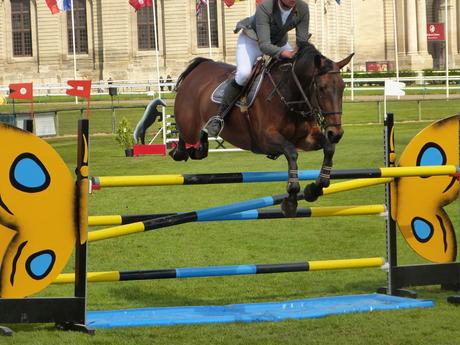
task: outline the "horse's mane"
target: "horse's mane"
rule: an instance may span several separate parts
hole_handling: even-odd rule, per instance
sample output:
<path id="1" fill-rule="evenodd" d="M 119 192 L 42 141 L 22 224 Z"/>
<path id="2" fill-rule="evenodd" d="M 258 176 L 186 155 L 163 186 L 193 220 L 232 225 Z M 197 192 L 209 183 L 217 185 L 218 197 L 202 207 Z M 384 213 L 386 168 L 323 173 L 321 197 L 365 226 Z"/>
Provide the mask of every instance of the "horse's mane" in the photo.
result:
<path id="1" fill-rule="evenodd" d="M 180 86 L 181 82 L 187 77 L 187 75 L 191 73 L 193 69 L 194 69 L 200 64 L 207 61 L 213 61 L 209 59 L 202 57 L 199 57 L 192 59 L 187 67 L 179 76 L 176 82 L 174 89 L 174 91 L 177 91 Z"/>
<path id="2" fill-rule="evenodd" d="M 333 61 L 326 57 L 311 43 L 306 43 L 300 47 L 299 51 L 296 55 L 295 60 L 298 62 L 296 63 L 315 64 L 322 67 L 320 69 L 318 72 L 322 74 L 333 69 Z"/>

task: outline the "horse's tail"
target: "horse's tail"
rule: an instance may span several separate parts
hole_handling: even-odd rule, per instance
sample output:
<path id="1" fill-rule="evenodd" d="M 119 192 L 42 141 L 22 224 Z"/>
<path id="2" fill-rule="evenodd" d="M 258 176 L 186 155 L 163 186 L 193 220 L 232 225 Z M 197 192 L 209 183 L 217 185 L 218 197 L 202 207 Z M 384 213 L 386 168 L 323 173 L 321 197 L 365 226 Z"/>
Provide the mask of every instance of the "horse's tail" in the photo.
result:
<path id="1" fill-rule="evenodd" d="M 181 73 L 176 82 L 176 84 L 173 91 L 177 91 L 180 86 L 181 82 L 199 65 L 204 62 L 208 61 L 212 61 L 212 60 L 207 58 L 201 57 L 197 57 L 190 61 L 190 62 L 186 69 Z"/>

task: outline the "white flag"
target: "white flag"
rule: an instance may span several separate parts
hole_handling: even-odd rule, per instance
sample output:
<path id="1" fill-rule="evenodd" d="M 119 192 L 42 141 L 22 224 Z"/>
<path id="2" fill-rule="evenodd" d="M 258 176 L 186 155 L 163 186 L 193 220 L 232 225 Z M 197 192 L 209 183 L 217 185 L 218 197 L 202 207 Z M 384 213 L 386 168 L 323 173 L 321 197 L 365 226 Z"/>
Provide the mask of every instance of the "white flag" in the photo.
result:
<path id="1" fill-rule="evenodd" d="M 391 80 L 385 80 L 384 92 L 386 96 L 405 96 L 405 91 L 401 89 L 406 87 L 405 83 L 401 82 L 398 82 Z"/>

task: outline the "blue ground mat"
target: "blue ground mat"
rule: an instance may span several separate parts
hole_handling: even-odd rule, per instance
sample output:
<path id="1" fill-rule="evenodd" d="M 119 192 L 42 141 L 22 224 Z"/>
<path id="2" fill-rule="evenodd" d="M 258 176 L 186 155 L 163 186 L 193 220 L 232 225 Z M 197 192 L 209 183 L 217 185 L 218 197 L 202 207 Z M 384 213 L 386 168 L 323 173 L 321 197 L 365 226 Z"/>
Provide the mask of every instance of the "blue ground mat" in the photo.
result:
<path id="1" fill-rule="evenodd" d="M 104 311 L 88 311 L 87 316 L 87 325 L 94 328 L 138 327 L 143 326 L 163 326 L 185 324 L 197 324 L 242 322 L 279 321 L 290 319 L 317 318 L 335 314 L 339 314 L 427 307 L 434 307 L 433 301 L 412 299 L 379 294 L 367 294 L 363 295 L 337 296 L 277 302 L 213 306 L 162 307 Z"/>

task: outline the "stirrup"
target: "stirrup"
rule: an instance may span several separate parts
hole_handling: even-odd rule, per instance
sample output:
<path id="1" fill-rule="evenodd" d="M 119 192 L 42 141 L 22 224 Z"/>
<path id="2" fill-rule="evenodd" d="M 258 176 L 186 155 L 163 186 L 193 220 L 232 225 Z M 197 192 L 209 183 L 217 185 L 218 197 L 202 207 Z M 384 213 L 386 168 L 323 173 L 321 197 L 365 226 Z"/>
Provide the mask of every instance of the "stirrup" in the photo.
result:
<path id="1" fill-rule="evenodd" d="M 213 115 L 215 116 L 210 117 L 208 121 L 206 123 L 203 129 L 203 131 L 204 131 L 210 135 L 208 136 L 214 137 L 218 137 L 222 130 L 223 130 L 224 124 L 224 120 L 221 116 L 217 115 Z M 218 132 L 214 135 L 209 134 L 208 127 L 212 122 L 217 121 L 218 121 L 220 125 L 220 128 Z"/>

